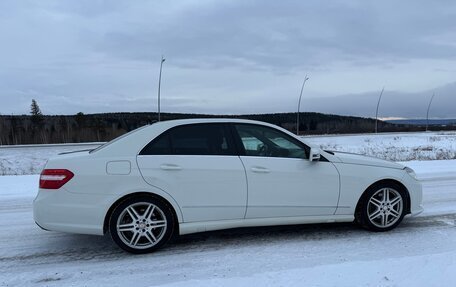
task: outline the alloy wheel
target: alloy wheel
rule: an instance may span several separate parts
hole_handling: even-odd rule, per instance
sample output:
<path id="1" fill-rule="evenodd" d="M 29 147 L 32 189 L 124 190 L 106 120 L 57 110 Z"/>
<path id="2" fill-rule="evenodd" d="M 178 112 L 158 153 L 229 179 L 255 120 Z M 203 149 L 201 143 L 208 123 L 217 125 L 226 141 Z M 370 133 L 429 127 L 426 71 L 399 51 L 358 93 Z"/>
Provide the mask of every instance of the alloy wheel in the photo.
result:
<path id="1" fill-rule="evenodd" d="M 137 202 L 128 206 L 123 210 L 118 218 L 116 225 L 117 234 L 124 244 L 133 249 L 146 249 L 155 246 L 164 236 L 168 226 L 165 214 L 157 205 L 149 202 Z"/>
<path id="2" fill-rule="evenodd" d="M 400 220 L 402 215 L 404 206 L 404 202 L 402 197 L 400 193 L 396 190 L 391 188 L 382 188 L 375 192 L 370 198 L 367 205 L 367 213 L 369 221 L 375 226 L 381 228 L 385 228 L 389 227 L 393 225 L 399 220 Z"/>

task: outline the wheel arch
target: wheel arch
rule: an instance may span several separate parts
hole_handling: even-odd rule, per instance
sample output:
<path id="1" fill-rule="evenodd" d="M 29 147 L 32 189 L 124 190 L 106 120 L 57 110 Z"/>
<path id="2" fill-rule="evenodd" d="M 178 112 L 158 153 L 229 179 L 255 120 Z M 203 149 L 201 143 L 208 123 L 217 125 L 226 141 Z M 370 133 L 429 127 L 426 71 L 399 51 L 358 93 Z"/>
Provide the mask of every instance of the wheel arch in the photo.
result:
<path id="1" fill-rule="evenodd" d="M 404 184 L 397 180 L 393 179 L 383 179 L 375 182 L 365 189 L 362 194 L 358 200 L 355 210 L 355 215 L 358 213 L 361 207 L 361 203 L 362 203 L 366 194 L 369 190 L 378 186 L 378 187 L 389 184 L 393 184 L 399 186 L 406 196 L 405 201 L 405 208 L 406 214 L 410 214 L 410 208 L 411 204 L 410 200 L 410 194 L 408 190 Z"/>
<path id="2" fill-rule="evenodd" d="M 179 234 L 179 218 L 177 212 L 172 204 L 165 198 L 155 193 L 149 192 L 134 192 L 125 195 L 116 200 L 109 208 L 105 216 L 103 226 L 103 233 L 106 234 L 109 229 L 109 221 L 112 214 L 112 213 L 116 207 L 124 201 L 132 197 L 139 196 L 147 196 L 155 198 L 161 201 L 166 204 L 173 213 L 174 218 L 175 234 Z"/>

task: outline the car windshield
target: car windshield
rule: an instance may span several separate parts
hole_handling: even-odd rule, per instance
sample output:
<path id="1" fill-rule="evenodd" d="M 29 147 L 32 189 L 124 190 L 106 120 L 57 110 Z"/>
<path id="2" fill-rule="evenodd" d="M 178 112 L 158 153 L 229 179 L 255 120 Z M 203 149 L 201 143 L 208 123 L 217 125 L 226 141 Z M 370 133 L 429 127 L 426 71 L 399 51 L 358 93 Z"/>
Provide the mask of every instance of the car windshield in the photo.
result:
<path id="1" fill-rule="evenodd" d="M 108 142 L 103 144 L 95 149 L 92 150 L 88 153 L 93 153 L 98 151 L 115 142 L 132 134 L 137 132 L 137 131 L 141 130 L 149 125 L 145 125 L 145 126 L 140 127 L 122 135 Z"/>

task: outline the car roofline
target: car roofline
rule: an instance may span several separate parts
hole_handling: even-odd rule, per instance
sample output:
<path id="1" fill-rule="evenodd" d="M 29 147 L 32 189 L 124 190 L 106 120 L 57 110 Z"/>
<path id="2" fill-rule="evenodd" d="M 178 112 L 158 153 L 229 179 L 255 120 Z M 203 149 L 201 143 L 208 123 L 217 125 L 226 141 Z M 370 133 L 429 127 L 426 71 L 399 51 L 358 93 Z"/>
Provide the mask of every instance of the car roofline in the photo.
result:
<path id="1" fill-rule="evenodd" d="M 186 119 L 170 120 L 166 121 L 156 122 L 150 125 L 150 127 L 159 125 L 168 128 L 170 128 L 182 125 L 193 124 L 216 123 L 227 123 L 252 124 L 272 127 L 282 129 L 280 126 L 266 122 L 247 119 L 241 119 L 221 118 L 197 118 L 193 119 Z"/>

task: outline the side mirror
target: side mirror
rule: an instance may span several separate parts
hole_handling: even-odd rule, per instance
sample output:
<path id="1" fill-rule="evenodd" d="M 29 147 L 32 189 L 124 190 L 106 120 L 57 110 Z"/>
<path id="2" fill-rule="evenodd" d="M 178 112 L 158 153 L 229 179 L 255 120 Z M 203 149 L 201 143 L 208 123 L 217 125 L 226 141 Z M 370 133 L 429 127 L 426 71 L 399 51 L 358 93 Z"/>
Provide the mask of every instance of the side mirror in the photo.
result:
<path id="1" fill-rule="evenodd" d="M 316 161 L 320 160 L 320 152 L 321 152 L 320 148 L 311 148 L 310 150 L 309 157 L 309 161 Z"/>

